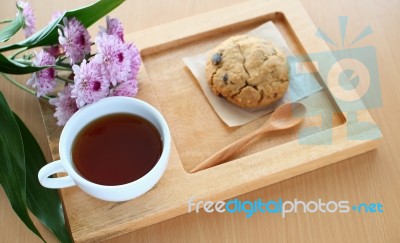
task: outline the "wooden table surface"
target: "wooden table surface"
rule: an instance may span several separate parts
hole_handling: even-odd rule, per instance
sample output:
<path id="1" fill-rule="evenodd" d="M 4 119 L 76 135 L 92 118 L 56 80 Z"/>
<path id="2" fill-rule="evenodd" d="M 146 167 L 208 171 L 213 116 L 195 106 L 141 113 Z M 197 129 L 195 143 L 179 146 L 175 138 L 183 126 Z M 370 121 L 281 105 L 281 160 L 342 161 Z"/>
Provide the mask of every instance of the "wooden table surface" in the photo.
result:
<path id="1" fill-rule="evenodd" d="M 398 30 L 400 1 L 396 0 L 380 1 L 346 0 L 330 1 L 300 0 L 316 26 L 323 30 L 336 40 L 340 40 L 338 16 L 348 16 L 347 36 L 354 38 L 369 24 L 374 32 L 356 45 L 360 46 L 372 46 L 376 49 L 383 105 L 369 111 L 383 132 L 383 139 L 378 149 L 315 171 L 242 195 L 237 199 L 253 201 L 261 197 L 264 201 L 280 199 L 289 200 L 299 199 L 305 201 L 315 200 L 334 201 L 347 200 L 351 203 L 373 203 L 380 202 L 383 206 L 384 213 L 350 213 L 346 214 L 302 213 L 290 214 L 286 218 L 273 214 L 256 214 L 247 220 L 243 214 L 194 213 L 183 215 L 114 239 L 109 242 L 263 242 L 267 241 L 276 242 L 400 242 L 400 130 L 399 126 L 400 116 L 400 34 Z M 135 31 L 240 2 L 244 0 L 129 0 L 110 15 L 121 18 L 127 32 Z M 30 129 L 40 144 L 48 160 L 51 161 L 51 154 L 48 145 L 37 99 L 27 94 L 0 78 L 0 88 L 13 110 L 20 116 Z M 26 228 L 12 210 L 2 189 L 0 189 L 0 242 L 41 242 L 38 238 Z M 72 9 L 94 1 L 53 1 L 31 0 L 36 15 L 38 28 L 44 26 L 49 20 L 51 13 L 57 10 Z M 0 19 L 13 17 L 15 13 L 15 1 L 7 0 L 2 2 L 0 10 Z M 36 224 L 43 235 L 50 242 L 57 242 L 55 238 L 35 219 Z M 97 30 L 97 24 L 89 30 L 94 36 Z M 19 80 L 24 83 L 28 76 L 20 76 Z M 13 41 L 23 38 L 18 36 Z"/>

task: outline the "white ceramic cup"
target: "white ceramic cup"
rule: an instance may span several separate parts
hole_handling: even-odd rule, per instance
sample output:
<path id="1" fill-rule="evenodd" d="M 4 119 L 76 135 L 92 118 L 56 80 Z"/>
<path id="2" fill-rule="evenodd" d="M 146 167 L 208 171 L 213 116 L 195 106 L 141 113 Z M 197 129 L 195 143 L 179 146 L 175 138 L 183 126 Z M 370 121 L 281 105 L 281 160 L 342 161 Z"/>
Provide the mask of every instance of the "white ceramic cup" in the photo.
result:
<path id="1" fill-rule="evenodd" d="M 76 185 L 84 191 L 92 196 L 103 200 L 112 201 L 123 201 L 132 199 L 145 193 L 151 189 L 159 180 L 165 171 L 169 158 L 171 143 L 171 138 L 169 128 L 164 118 L 160 112 L 146 102 L 134 98 L 124 97 L 108 97 L 98 101 L 79 110 L 69 119 L 62 131 L 59 143 L 59 148 L 60 160 L 52 162 L 42 167 L 38 174 L 39 181 L 42 186 L 49 188 L 63 188 Z M 158 130 L 161 136 L 163 148 L 161 156 L 155 166 L 146 174 L 142 177 L 136 180 L 126 184 L 111 186 L 102 185 L 91 182 L 80 175 L 73 163 L 72 158 L 72 149 L 73 143 L 76 137 L 83 128 L 91 122 L 101 117 L 117 113 L 128 113 L 140 116 L 151 122 Z M 56 178 L 48 177 L 59 172 L 67 172 L 66 176 Z"/>

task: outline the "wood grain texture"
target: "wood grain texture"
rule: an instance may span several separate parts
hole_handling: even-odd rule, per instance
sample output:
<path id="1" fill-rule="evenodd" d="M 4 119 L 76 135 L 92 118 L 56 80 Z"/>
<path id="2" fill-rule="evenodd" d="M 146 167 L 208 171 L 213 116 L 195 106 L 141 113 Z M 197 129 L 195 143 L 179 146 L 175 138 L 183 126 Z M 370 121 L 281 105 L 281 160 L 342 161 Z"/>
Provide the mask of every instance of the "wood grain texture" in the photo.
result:
<path id="1" fill-rule="evenodd" d="M 384 204 L 385 213 L 381 214 L 294 214 L 284 220 L 277 215 L 256 215 L 247 220 L 244 215 L 216 214 L 187 214 L 137 231 L 113 240 L 114 242 L 139 241 L 159 242 L 210 241 L 234 241 L 239 242 L 248 241 L 259 242 L 267 240 L 282 242 L 298 241 L 303 242 L 341 241 L 352 242 L 397 242 L 399 238 L 398 229 L 395 225 L 399 216 L 398 210 L 400 201 L 398 189 L 400 168 L 398 162 L 400 158 L 397 148 L 400 142 L 396 134 L 396 125 L 393 121 L 399 120 L 398 80 L 400 75 L 396 67 L 399 34 L 395 31 L 393 23 L 399 20 L 394 10 L 399 7 L 397 2 L 366 3 L 355 1 L 350 3 L 340 2 L 315 3 L 303 1 L 307 11 L 318 27 L 340 36 L 336 20 L 338 15 L 349 15 L 349 35 L 355 37 L 364 26 L 371 25 L 375 33 L 362 43 L 375 46 L 377 51 L 384 105 L 378 109 L 371 111 L 372 115 L 384 133 L 384 139 L 378 150 L 269 186 L 238 197 L 242 200 L 254 200 L 258 198 L 291 200 L 298 198 L 306 201 L 321 198 L 328 200 L 339 200 L 344 199 L 355 202 L 370 202 L 379 201 Z M 210 10 L 214 8 L 213 4 L 220 4 L 216 7 L 229 6 L 234 1 L 177 1 L 137 2 L 133 1 L 128 3 L 139 20 L 128 27 L 140 29 Z M 36 112 L 31 104 L 35 104 L 34 98 L 22 95 L 20 91 L 2 82 L 1 89 L 6 95 L 12 106 L 28 124 L 47 152 L 47 157 L 51 160 L 36 102 Z M 8 242 L 31 242 L 37 239 L 19 223 L 2 194 L 1 201 L 1 241 Z M 128 11 L 119 9 L 123 20 L 128 20 Z M 159 6 L 158 11 L 146 8 L 153 4 Z M 55 9 L 55 6 L 49 5 L 46 9 Z M 73 3 L 60 3 L 71 7 Z M 50 241 L 55 240 L 46 234 Z M 9 10 L 8 17 L 14 11 Z M 163 8 L 163 14 L 159 13 Z"/>
<path id="2" fill-rule="evenodd" d="M 256 129 L 250 125 L 245 125 L 238 128 L 227 128 L 212 110 L 197 84 L 188 74 L 181 60 L 183 56 L 205 50 L 222 39 L 253 28 L 268 21 L 274 21 L 279 27 L 283 35 L 296 54 L 324 52 L 327 57 L 331 55 L 329 49 L 321 39 L 312 35 L 317 30 L 299 2 L 294 0 L 284 2 L 274 1 L 268 2 L 255 0 L 239 4 L 136 32 L 125 37 L 126 41 L 134 40 L 141 51 L 144 62 L 138 79 L 140 92 L 138 98 L 146 101 L 161 110 L 170 126 L 173 143 L 170 161 L 165 173 L 156 187 L 141 197 L 122 204 L 100 201 L 75 188 L 61 189 L 66 213 L 73 237 L 78 242 L 93 242 L 102 239 L 110 239 L 176 216 L 187 213 L 187 201 L 192 195 L 202 200 L 224 200 L 259 188 L 376 148 L 377 140 L 348 140 L 347 131 L 352 122 L 346 119 L 347 114 L 342 112 L 347 108 L 332 98 L 330 91 L 338 90 L 343 93 L 342 88 L 337 84 L 326 85 L 325 91 L 310 96 L 305 100 L 319 105 L 306 105 L 307 113 L 305 121 L 296 128 L 274 132 L 272 136 L 265 136 L 262 143 L 252 147 L 252 151 L 227 163 L 191 174 L 186 173 L 188 166 L 200 163 L 191 155 L 200 152 L 209 151 L 215 154 L 215 148 L 222 144 L 224 146 L 237 139 L 233 135 L 239 128 L 245 135 Z M 54 160 L 59 159 L 57 149 L 58 139 L 60 130 L 56 126 L 52 110 L 44 103 L 40 103 L 44 106 L 43 115 Z M 307 139 L 317 139 L 316 145 L 305 145 L 299 142 L 299 130 L 317 126 L 320 119 L 328 119 L 328 125 L 307 135 Z M 368 113 L 361 107 L 357 118 L 374 124 Z M 356 92 L 349 90 L 344 98 L 359 100 Z M 330 125 L 332 119 L 339 120 L 341 116 L 343 120 L 338 124 Z M 326 77 L 319 75 L 322 83 L 327 83 Z M 341 73 L 342 69 L 338 66 L 333 72 Z M 223 21 L 217 16 L 221 16 L 227 12 Z M 189 156 L 185 161 L 182 151 Z M 184 140 L 178 140 L 182 135 L 186 135 Z M 357 133 L 369 133 L 367 129 Z M 319 144 L 326 140 L 328 145 Z M 205 147 L 198 146 L 201 142 Z"/>

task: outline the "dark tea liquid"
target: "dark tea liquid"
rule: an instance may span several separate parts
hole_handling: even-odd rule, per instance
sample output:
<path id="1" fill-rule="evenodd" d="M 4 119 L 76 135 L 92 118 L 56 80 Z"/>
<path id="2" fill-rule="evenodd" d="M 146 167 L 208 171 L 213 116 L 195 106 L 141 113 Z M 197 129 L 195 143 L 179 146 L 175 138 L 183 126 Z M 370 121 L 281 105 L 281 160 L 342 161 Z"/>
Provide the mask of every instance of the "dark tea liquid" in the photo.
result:
<path id="1" fill-rule="evenodd" d="M 88 180 L 101 185 L 119 185 L 131 182 L 140 178 L 150 171 L 155 165 L 160 157 L 162 152 L 162 143 L 160 135 L 157 129 L 148 121 L 141 117 L 130 114 L 122 113 L 120 114 L 114 114 L 102 117 L 90 123 L 79 133 L 74 142 L 72 152 L 73 161 L 77 169 L 82 176 Z"/>

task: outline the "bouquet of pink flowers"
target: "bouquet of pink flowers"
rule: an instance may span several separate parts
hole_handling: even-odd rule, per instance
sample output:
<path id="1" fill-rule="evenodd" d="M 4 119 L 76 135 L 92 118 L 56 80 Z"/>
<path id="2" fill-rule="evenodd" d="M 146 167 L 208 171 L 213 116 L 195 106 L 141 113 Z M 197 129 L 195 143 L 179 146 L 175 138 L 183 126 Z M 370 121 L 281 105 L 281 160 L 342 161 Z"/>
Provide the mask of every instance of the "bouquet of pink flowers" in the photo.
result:
<path id="1" fill-rule="evenodd" d="M 101 27 L 93 41 L 86 29 L 121 4 L 124 0 L 100 0 L 91 5 L 80 9 L 55 13 L 52 19 L 42 30 L 35 31 L 35 18 L 29 2 L 17 1 L 17 14 L 14 19 L 0 21 L 0 82 L 9 81 L 22 89 L 41 98 L 48 99 L 50 103 L 55 106 L 54 116 L 58 119 L 57 124 L 63 126 L 76 111 L 107 96 L 135 96 L 138 91 L 138 85 L 137 76 L 141 63 L 139 52 L 134 43 L 125 43 L 122 23 L 116 18 L 106 18 L 106 27 Z M 17 115 L 12 112 L 0 90 L 0 184 L 9 200 L 10 204 L 18 216 L 30 230 L 44 240 L 32 221 L 28 212 L 29 209 L 61 242 L 72 242 L 72 238 L 67 229 L 61 202 L 56 191 L 46 189 L 39 184 L 37 177 L 39 169 L 46 164 L 46 159 L 34 137 Z M 18 31 L 23 29 L 27 38 L 17 43 L 8 44 L 8 42 Z M 25 85 L 18 82 L 11 75 L 31 74 Z M 11 56 L 5 56 L 6 51 Z"/>
<path id="2" fill-rule="evenodd" d="M 124 39 L 124 31 L 121 22 L 116 18 L 106 18 L 106 27 L 101 27 L 93 42 L 86 27 L 78 15 L 57 12 L 48 25 L 54 28 L 44 30 L 57 37 L 47 41 L 45 45 L 41 45 L 41 49 L 28 55 L 24 54 L 19 58 L 21 54 L 32 47 L 37 47 L 36 43 L 25 45 L 16 53 L 9 58 L 1 57 L 0 62 L 5 59 L 16 66 L 20 64 L 34 68 L 31 77 L 26 84 L 36 90 L 20 86 L 25 90 L 34 94 L 38 97 L 49 99 L 50 104 L 54 105 L 56 110 L 54 115 L 58 120 L 57 124 L 63 126 L 78 109 L 108 96 L 126 96 L 133 97 L 137 94 L 138 88 L 137 76 L 141 63 L 140 54 L 134 43 L 126 43 Z M 19 0 L 16 5 L 19 11 L 17 16 L 20 21 L 19 27 L 24 29 L 27 38 L 45 36 L 46 33 L 35 33 L 35 19 L 30 4 Z M 7 72 L 7 68 L 0 69 L 8 81 L 17 82 L 4 73 L 14 73 Z M 0 40 L 7 40 L 12 36 L 6 36 L 7 32 L 0 31 Z M 57 95 L 53 95 L 54 91 L 62 86 Z M 11 49 L 6 46 L 6 50 Z"/>

